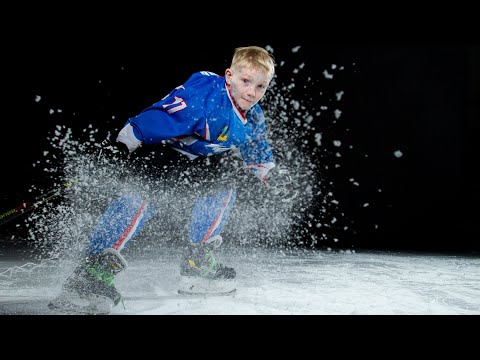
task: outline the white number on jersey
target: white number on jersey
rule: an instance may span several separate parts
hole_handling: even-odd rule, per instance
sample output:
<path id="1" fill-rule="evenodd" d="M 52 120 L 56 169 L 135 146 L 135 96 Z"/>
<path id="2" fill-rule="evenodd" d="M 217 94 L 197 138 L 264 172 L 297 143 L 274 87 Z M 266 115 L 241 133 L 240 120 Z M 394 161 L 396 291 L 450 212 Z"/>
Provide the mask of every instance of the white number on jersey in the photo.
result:
<path id="1" fill-rule="evenodd" d="M 167 109 L 168 114 L 172 114 L 187 108 L 187 105 L 183 98 L 182 98 L 175 96 L 175 101 L 172 103 L 163 105 L 163 108 Z"/>

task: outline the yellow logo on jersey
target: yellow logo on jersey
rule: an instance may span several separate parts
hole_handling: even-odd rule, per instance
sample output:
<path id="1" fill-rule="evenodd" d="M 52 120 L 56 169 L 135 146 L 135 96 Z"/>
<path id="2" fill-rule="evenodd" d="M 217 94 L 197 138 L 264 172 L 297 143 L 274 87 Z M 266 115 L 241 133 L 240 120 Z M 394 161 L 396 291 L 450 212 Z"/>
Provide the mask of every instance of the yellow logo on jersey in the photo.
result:
<path id="1" fill-rule="evenodd" d="M 228 126 L 225 126 L 222 131 L 218 138 L 217 139 L 218 141 L 223 142 L 227 141 L 228 137 L 229 137 L 229 133 Z"/>

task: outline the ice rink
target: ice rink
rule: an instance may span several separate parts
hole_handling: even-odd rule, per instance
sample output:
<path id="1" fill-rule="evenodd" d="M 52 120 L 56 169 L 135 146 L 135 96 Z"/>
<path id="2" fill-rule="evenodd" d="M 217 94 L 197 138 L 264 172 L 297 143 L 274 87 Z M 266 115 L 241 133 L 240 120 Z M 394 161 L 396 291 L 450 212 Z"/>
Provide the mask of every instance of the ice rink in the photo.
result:
<path id="1" fill-rule="evenodd" d="M 178 271 L 180 251 L 172 247 L 165 247 L 143 253 L 130 252 L 125 254 L 129 267 L 117 277 L 116 285 L 124 297 L 124 302 L 113 309 L 112 315 L 181 315 L 185 314 L 204 315 L 435 315 L 463 315 L 480 314 L 480 260 L 479 256 L 367 251 L 330 251 L 284 250 L 246 247 L 225 249 L 218 254 L 219 259 L 237 270 L 237 293 L 231 296 L 215 297 L 193 297 L 177 295 Z M 43 259 L 28 252 L 9 249 L 0 249 L 0 315 L 58 314 L 46 308 L 48 301 L 58 294 L 62 283 L 75 266 L 75 262 L 59 259 Z"/>

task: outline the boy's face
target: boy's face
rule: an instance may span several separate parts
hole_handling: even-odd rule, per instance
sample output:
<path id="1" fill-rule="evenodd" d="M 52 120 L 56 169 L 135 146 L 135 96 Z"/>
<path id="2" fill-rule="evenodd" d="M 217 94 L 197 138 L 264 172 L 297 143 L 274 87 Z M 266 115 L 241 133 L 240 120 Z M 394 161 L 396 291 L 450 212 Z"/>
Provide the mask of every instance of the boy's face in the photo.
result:
<path id="1" fill-rule="evenodd" d="M 245 67 L 240 68 L 230 68 L 225 71 L 226 79 L 226 83 L 229 85 L 232 96 L 237 104 L 242 110 L 247 111 L 260 101 L 260 100 L 264 95 L 270 83 L 271 79 L 265 72 L 253 68 Z"/>

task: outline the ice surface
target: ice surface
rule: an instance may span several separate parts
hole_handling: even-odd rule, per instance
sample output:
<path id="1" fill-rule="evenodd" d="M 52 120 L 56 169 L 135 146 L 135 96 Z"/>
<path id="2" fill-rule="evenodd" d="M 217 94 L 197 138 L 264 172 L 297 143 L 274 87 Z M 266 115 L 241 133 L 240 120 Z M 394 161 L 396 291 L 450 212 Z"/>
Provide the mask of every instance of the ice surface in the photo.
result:
<path id="1" fill-rule="evenodd" d="M 453 315 L 480 314 L 480 258 L 468 256 L 377 252 L 360 252 L 356 253 L 296 250 L 292 251 L 250 247 L 235 247 L 225 248 L 218 257 L 227 264 L 235 267 L 238 274 L 236 295 L 226 297 L 190 297 L 177 294 L 180 249 L 167 246 L 145 252 L 131 251 L 125 255 L 129 263 L 128 269 L 117 277 L 116 285 L 124 297 L 124 307 L 121 303 L 113 310 L 112 315 L 208 314 L 217 315 L 243 314 L 278 315 Z M 59 292 L 62 283 L 76 264 L 60 259 L 26 259 L 24 255 L 1 254 L 0 259 L 0 314 L 55 314 L 46 307 L 47 302 Z"/>

